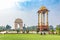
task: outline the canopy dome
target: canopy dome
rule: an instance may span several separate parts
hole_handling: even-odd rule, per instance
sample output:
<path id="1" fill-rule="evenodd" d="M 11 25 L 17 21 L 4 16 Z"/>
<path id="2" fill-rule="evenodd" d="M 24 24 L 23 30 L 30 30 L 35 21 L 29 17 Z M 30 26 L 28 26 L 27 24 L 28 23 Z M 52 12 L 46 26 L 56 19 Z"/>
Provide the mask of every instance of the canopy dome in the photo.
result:
<path id="1" fill-rule="evenodd" d="M 44 6 L 40 6 L 42 7 L 38 10 L 38 13 L 50 11 Z"/>

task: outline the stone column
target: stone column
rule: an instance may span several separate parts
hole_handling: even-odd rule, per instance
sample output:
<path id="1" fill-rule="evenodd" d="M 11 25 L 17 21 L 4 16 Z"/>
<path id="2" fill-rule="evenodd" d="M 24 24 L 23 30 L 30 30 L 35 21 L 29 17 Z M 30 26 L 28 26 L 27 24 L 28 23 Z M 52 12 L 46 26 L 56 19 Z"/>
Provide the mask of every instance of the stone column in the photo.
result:
<path id="1" fill-rule="evenodd" d="M 15 30 L 17 30 L 17 23 L 13 24 L 15 25 Z"/>
<path id="2" fill-rule="evenodd" d="M 23 30 L 23 23 L 19 23 L 20 29 L 21 30 Z"/>
<path id="3" fill-rule="evenodd" d="M 40 24 L 40 32 L 42 29 L 42 11 L 41 13 L 41 17 L 40 21 L 41 19 Z"/>
<path id="4" fill-rule="evenodd" d="M 40 13 L 38 13 L 38 28 L 40 28 Z"/>
<path id="5" fill-rule="evenodd" d="M 46 25 L 48 28 L 48 10 L 46 13 Z"/>

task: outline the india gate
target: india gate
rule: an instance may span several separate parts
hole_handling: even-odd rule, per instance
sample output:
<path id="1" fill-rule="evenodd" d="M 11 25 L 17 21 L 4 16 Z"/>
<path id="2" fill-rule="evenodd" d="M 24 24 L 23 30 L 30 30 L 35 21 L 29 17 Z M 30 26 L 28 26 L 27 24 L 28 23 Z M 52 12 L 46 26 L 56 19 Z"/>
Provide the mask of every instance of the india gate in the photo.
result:
<path id="1" fill-rule="evenodd" d="M 38 27 L 40 30 L 41 31 L 48 31 L 49 30 L 48 25 L 48 9 L 44 6 L 42 6 L 38 11 Z"/>
<path id="2" fill-rule="evenodd" d="M 23 20 L 19 18 L 17 18 L 14 23 L 15 27 L 15 30 L 19 29 L 18 28 L 18 26 L 19 24 L 20 30 L 23 30 Z"/>

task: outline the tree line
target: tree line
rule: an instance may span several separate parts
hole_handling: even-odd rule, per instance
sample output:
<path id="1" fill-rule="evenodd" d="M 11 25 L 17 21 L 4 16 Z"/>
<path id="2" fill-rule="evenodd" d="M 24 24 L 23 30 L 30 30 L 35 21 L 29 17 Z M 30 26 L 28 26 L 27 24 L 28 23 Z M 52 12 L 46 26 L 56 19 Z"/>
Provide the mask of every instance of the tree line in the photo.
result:
<path id="1" fill-rule="evenodd" d="M 56 25 L 55 29 L 54 26 L 50 25 L 49 28 L 49 30 L 53 35 L 55 31 L 56 32 L 59 34 L 60 34 L 60 25 Z M 32 31 L 36 31 L 37 33 L 37 26 L 29 26 L 27 27 L 23 26 L 23 32 L 28 31 L 26 32 Z M 7 31 L 8 30 L 13 31 L 15 30 L 10 28 L 13 28 L 9 25 L 5 25 L 7 26 L 0 26 L 0 31 Z M 20 30 L 20 28 L 18 28 L 17 31 L 18 33 Z"/>

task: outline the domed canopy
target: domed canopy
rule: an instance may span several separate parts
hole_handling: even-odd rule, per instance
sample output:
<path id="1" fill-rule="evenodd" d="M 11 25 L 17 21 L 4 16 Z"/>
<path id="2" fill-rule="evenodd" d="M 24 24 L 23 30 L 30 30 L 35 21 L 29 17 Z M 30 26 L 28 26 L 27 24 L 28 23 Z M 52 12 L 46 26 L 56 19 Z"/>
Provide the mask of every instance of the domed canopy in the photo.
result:
<path id="1" fill-rule="evenodd" d="M 41 6 L 41 7 L 38 11 L 38 13 L 45 12 L 49 10 L 44 6 Z"/>
<path id="2" fill-rule="evenodd" d="M 18 18 L 15 20 L 15 23 L 23 23 L 22 19 Z"/>
<path id="3" fill-rule="evenodd" d="M 44 6 L 43 6 L 39 9 L 42 10 L 48 9 Z"/>

